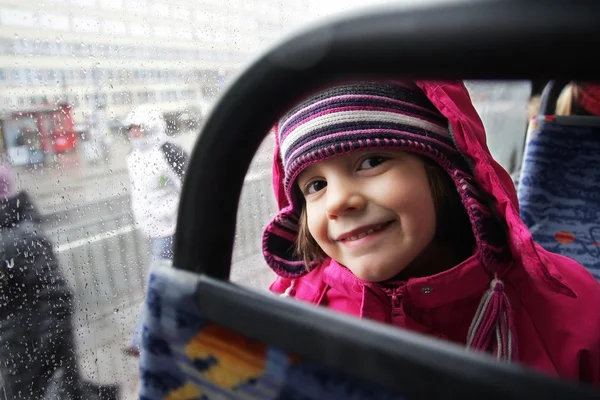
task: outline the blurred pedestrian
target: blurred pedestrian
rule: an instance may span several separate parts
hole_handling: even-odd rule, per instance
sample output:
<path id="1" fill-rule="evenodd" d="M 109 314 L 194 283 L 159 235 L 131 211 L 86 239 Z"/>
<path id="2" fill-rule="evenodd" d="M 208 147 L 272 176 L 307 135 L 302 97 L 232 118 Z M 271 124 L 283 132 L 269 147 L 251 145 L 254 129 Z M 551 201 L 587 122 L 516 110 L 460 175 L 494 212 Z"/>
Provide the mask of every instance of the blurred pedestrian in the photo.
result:
<path id="1" fill-rule="evenodd" d="M 0 165 L 0 371 L 2 379 L 2 393 L 10 399 L 42 399 L 52 391 L 53 398 L 74 400 L 93 399 L 118 399 L 118 385 L 97 385 L 81 378 L 77 359 L 73 321 L 73 294 L 58 264 L 52 243 L 42 230 L 40 214 L 25 191 L 16 192 L 11 168 Z"/>
<path id="2" fill-rule="evenodd" d="M 133 110 L 128 116 L 125 122 L 132 149 L 126 160 L 131 184 L 131 205 L 136 226 L 149 238 L 151 251 L 150 267 L 157 259 L 171 259 L 173 254 L 173 241 L 184 172 L 187 167 L 188 155 L 181 147 L 169 141 L 166 131 L 166 123 L 160 110 L 152 107 L 142 106 Z M 138 356 L 143 317 L 141 312 L 131 341 L 125 350 L 126 354 Z"/>

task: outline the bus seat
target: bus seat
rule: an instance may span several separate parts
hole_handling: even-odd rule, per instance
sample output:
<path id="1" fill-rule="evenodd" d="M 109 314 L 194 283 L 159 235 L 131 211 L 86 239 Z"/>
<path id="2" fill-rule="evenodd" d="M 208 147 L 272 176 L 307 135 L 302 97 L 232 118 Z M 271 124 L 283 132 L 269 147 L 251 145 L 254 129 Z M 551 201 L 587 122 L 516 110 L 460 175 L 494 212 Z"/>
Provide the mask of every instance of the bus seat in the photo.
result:
<path id="1" fill-rule="evenodd" d="M 547 250 L 572 258 L 588 269 L 600 281 L 600 164 L 598 160 L 600 156 L 600 118 L 571 116 L 559 117 L 540 113 L 533 122 L 538 125 L 529 132 L 518 187 L 521 217 L 530 230 L 535 240 Z"/>
<path id="2" fill-rule="evenodd" d="M 195 294 L 199 279 L 198 275 L 172 268 L 168 265 L 156 267 L 149 282 L 146 305 L 146 322 L 142 337 L 141 368 L 140 372 L 143 383 L 139 399 L 363 399 L 403 399 L 382 388 L 335 370 L 329 370 L 319 363 L 302 362 L 291 354 L 247 337 L 210 320 L 196 306 Z M 275 335 L 277 327 L 269 327 Z"/>

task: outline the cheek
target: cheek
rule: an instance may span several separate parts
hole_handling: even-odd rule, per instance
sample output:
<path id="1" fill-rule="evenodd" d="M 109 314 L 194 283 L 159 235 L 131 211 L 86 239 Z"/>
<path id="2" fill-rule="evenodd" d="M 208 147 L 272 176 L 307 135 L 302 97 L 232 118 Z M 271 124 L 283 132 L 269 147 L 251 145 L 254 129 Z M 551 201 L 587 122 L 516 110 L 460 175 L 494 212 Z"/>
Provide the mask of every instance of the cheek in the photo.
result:
<path id="1" fill-rule="evenodd" d="M 430 191 L 421 195 L 415 214 L 416 218 L 415 218 L 422 235 L 429 241 L 433 240 L 437 229 L 437 221 L 434 203 Z"/>
<path id="2" fill-rule="evenodd" d="M 307 223 L 309 232 L 320 246 L 323 242 L 327 240 L 327 223 L 326 218 L 323 212 L 319 210 L 319 206 L 312 204 L 307 206 L 306 213 L 307 211 Z"/>
<path id="3" fill-rule="evenodd" d="M 425 240 L 432 240 L 435 235 L 436 229 L 436 216 L 434 202 L 425 171 L 411 171 L 411 174 L 398 176 L 394 177 L 394 183 L 389 183 L 383 186 L 395 188 L 392 190 L 386 190 L 385 194 L 382 193 L 380 198 L 387 199 L 388 207 L 394 210 L 400 217 L 405 230 Z"/>
<path id="4" fill-rule="evenodd" d="M 437 221 L 434 202 L 427 180 L 424 182 L 415 183 L 413 194 L 410 207 L 408 207 L 411 211 L 411 215 L 407 216 L 411 221 L 415 229 L 424 241 L 430 242 L 434 238 L 437 227 L 436 224 Z"/>

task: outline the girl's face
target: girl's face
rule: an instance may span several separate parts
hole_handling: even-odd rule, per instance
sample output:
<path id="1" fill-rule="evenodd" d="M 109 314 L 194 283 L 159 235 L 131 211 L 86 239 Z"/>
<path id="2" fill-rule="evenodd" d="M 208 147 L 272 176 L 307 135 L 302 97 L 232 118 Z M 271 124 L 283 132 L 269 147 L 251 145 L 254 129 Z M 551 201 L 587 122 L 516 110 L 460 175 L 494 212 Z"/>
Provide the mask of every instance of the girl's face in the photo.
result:
<path id="1" fill-rule="evenodd" d="M 305 198 L 308 230 L 324 253 L 349 269 L 360 279 L 372 282 L 378 282 L 390 279 L 402 272 L 422 253 L 433 240 L 436 232 L 436 217 L 434 203 L 424 165 L 419 157 L 397 150 L 363 150 L 336 157 L 307 167 L 299 176 L 297 183 Z"/>

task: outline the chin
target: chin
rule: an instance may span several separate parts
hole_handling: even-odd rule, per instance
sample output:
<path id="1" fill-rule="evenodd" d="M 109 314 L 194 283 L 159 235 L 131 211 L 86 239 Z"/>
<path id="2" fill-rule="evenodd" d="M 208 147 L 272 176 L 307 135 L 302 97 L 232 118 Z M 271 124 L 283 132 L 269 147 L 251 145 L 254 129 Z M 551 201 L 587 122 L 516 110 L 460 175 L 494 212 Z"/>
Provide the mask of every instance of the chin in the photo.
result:
<path id="1" fill-rule="evenodd" d="M 353 265 L 348 268 L 357 278 L 367 282 L 374 282 L 372 283 L 383 282 L 389 280 L 393 278 L 402 272 L 403 268 L 398 269 L 396 265 L 395 268 L 388 266 L 373 267 L 374 263 L 366 263 L 362 265 Z"/>

